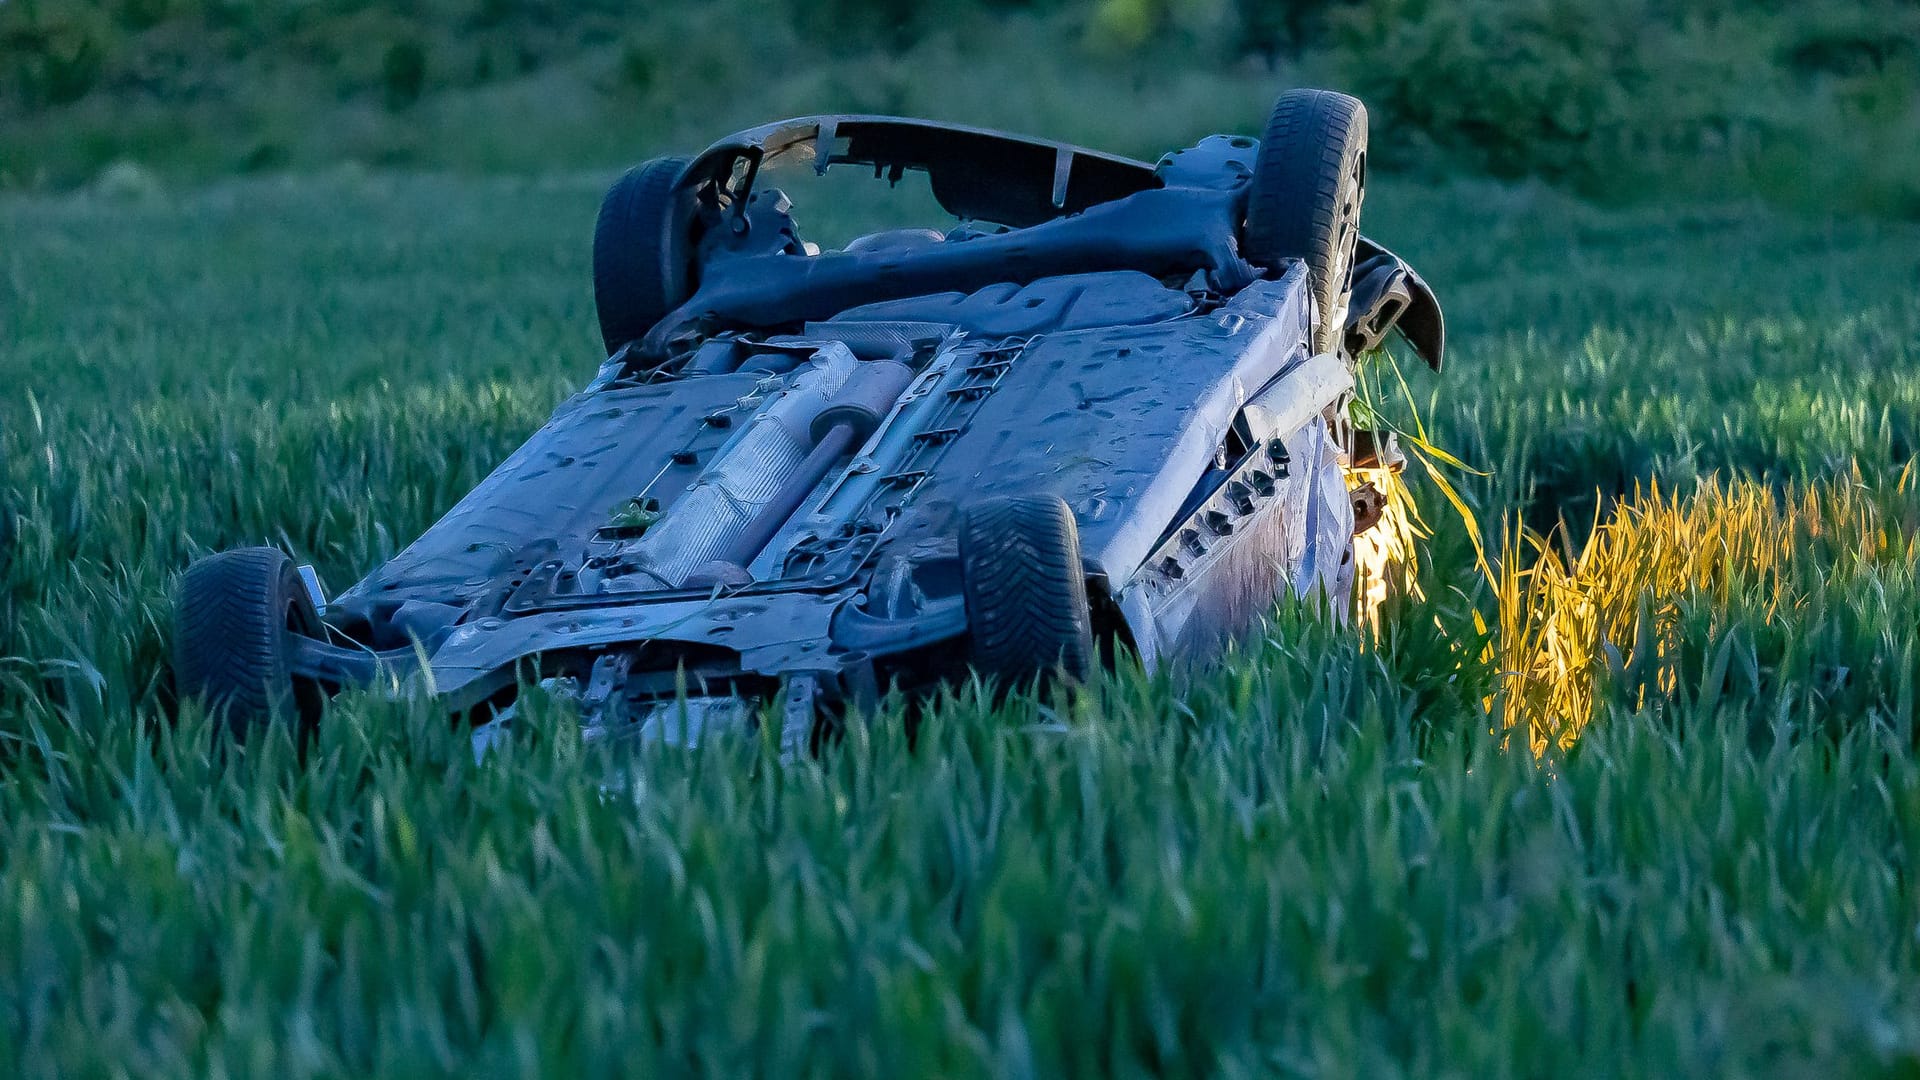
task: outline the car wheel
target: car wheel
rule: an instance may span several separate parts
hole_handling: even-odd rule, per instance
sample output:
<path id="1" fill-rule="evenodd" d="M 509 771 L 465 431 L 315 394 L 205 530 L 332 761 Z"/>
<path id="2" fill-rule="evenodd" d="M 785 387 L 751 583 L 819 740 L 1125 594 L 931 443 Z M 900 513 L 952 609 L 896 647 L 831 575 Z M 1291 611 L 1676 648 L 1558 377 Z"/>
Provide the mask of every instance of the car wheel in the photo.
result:
<path id="1" fill-rule="evenodd" d="M 253 547 L 218 553 L 193 564 L 182 577 L 176 599 L 173 650 L 174 681 L 181 696 L 196 698 L 221 715 L 229 732 L 239 739 L 276 716 L 294 718 L 305 732 L 318 718 L 322 695 L 319 685 L 297 678 L 291 670 L 292 634 L 320 636 L 325 629 L 291 559 L 277 548 Z"/>
<path id="2" fill-rule="evenodd" d="M 656 158 L 630 170 L 612 185 L 604 198 L 596 222 L 593 250 L 594 296 L 603 339 L 609 355 L 642 336 L 691 294 L 693 199 L 689 193 L 674 190 L 688 163 L 687 158 Z"/>
<path id="3" fill-rule="evenodd" d="M 1055 496 L 1006 496 L 984 499 L 968 507 L 962 517 L 959 540 L 965 604 L 971 636 L 971 658 L 976 671 L 1012 687 L 1055 672 L 1077 682 L 1091 674 L 1094 658 L 1090 609 L 1075 520 L 1066 502 Z"/>
<path id="4" fill-rule="evenodd" d="M 1331 91 L 1301 89 L 1283 93 L 1274 106 L 1255 162 L 1242 243 L 1242 255 L 1257 265 L 1275 269 L 1292 259 L 1305 261 L 1321 318 L 1313 346 L 1318 353 L 1334 352 L 1343 338 L 1346 305 L 1366 178 L 1367 113 L 1357 98 Z"/>

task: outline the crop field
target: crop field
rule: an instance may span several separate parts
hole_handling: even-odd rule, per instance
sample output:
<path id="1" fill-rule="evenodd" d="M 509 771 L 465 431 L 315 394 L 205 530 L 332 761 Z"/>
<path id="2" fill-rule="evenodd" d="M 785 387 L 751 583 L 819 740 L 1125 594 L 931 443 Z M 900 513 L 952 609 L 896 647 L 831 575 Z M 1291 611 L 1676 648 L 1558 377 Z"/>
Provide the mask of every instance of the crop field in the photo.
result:
<path id="1" fill-rule="evenodd" d="M 1147 675 L 1125 666 L 1080 693 L 991 699 L 967 686 L 934 703 L 910 746 L 895 702 L 812 760 L 784 765 L 770 740 L 687 750 L 582 744 L 573 716 L 536 696 L 511 740 L 485 759 L 427 703 L 354 693 L 334 702 L 304 763 L 284 736 L 216 754 L 208 718 L 174 704 L 165 670 L 171 578 L 194 556 L 236 544 L 283 544 L 339 590 L 419 532 L 533 429 L 596 365 L 587 240 L 605 174 L 497 180 L 342 171 L 178 189 L 127 181 L 69 194 L 0 194 L 0 1076 L 1217 1075 L 1240 1076 L 1917 1075 L 1920 1066 L 1920 370 L 1920 226 L 1793 217 L 1742 203 L 1602 211 L 1542 187 L 1383 181 L 1369 194 L 1368 228 L 1436 283 L 1454 331 L 1445 375 L 1413 371 L 1378 406 L 1476 470 L 1444 469 L 1485 539 L 1484 570 L 1459 514 L 1417 465 L 1409 489 L 1432 533 L 1364 632 L 1282 608 L 1219 669 Z"/>

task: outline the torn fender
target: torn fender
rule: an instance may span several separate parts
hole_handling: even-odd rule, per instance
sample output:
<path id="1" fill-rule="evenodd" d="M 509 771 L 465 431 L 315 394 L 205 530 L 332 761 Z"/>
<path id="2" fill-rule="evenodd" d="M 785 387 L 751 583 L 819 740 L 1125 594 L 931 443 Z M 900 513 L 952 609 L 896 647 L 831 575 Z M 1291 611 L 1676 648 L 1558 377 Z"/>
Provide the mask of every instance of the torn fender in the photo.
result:
<path id="1" fill-rule="evenodd" d="M 1353 264 L 1359 265 L 1377 256 L 1383 255 L 1399 264 L 1404 271 L 1412 302 L 1398 318 L 1395 328 L 1421 358 L 1435 371 L 1441 370 L 1444 357 L 1445 335 L 1444 316 L 1432 288 L 1403 258 L 1364 236 L 1358 237 Z"/>

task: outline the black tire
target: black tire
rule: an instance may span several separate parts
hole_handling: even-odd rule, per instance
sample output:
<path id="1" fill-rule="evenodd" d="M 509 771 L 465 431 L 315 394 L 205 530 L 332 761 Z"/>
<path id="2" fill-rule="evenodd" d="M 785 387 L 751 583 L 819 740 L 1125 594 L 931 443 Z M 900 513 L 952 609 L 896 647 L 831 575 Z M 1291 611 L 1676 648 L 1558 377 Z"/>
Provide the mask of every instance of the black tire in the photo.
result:
<path id="1" fill-rule="evenodd" d="M 604 198 L 596 222 L 593 251 L 594 294 L 599 323 L 608 354 L 645 335 L 663 317 L 691 296 L 693 201 L 690 194 L 673 190 L 689 162 L 685 157 L 655 158 L 628 171 L 612 185 Z"/>
<path id="2" fill-rule="evenodd" d="M 959 543 L 966 611 L 971 635 L 973 665 L 979 673 L 1014 687 L 1056 672 L 1079 682 L 1090 676 L 1095 659 L 1089 603 L 1075 520 L 1067 503 L 1055 496 L 1004 496 L 982 500 L 967 508 L 961 520 Z"/>
<path id="3" fill-rule="evenodd" d="M 1256 160 L 1242 242 L 1242 256 L 1257 265 L 1274 270 L 1290 259 L 1306 262 L 1320 313 L 1320 326 L 1314 341 L 1315 352 L 1334 352 L 1344 337 L 1344 318 L 1366 178 L 1367 112 L 1357 98 L 1332 91 L 1302 89 L 1285 92 L 1274 105 Z"/>
<path id="4" fill-rule="evenodd" d="M 239 739 L 276 716 L 296 719 L 304 732 L 317 719 L 322 697 L 320 687 L 294 676 L 291 669 L 291 635 L 320 636 L 325 630 L 290 558 L 275 548 L 251 547 L 215 554 L 192 565 L 181 579 L 176 600 L 173 657 L 176 688 L 183 698 L 194 697 L 221 716 L 229 732 Z"/>

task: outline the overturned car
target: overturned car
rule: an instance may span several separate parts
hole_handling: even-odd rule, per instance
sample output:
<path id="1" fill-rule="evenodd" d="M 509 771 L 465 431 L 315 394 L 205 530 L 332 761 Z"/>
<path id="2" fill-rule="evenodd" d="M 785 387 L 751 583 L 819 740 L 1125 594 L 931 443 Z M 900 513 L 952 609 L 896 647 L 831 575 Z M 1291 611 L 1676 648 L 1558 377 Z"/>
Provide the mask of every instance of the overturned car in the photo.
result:
<path id="1" fill-rule="evenodd" d="M 576 694 L 589 723 L 609 731 L 748 712 L 747 702 L 774 702 L 793 738 L 810 737 L 819 716 L 895 685 L 912 691 L 972 669 L 1003 681 L 1087 676 L 1105 652 L 1124 647 L 1150 666 L 1205 653 L 1261 616 L 1281 594 L 1321 592 L 1339 614 L 1349 602 L 1356 512 L 1346 470 L 1390 456 L 1387 442 L 1346 424 L 1355 360 L 1396 330 L 1436 369 L 1444 350 L 1441 311 L 1418 274 L 1358 231 L 1366 174 L 1366 111 L 1353 97 L 1297 90 L 1280 98 L 1262 140 L 1217 135 L 1149 164 L 1058 143 L 945 124 L 884 117 L 826 116 L 780 122 L 724 138 L 696 157 L 655 159 L 627 173 L 606 195 L 594 237 L 594 293 L 608 356 L 595 379 L 420 538 L 331 601 L 310 572 L 271 547 L 233 550 L 198 561 L 181 579 L 175 635 L 175 680 L 243 729 L 277 712 L 312 719 L 325 695 L 347 685 L 418 678 L 454 710 L 495 717 L 532 678 Z M 827 252 L 803 239 L 790 198 L 763 181 L 794 163 L 815 171 L 857 166 L 889 181 L 919 171 L 956 225 L 875 232 Z"/>

